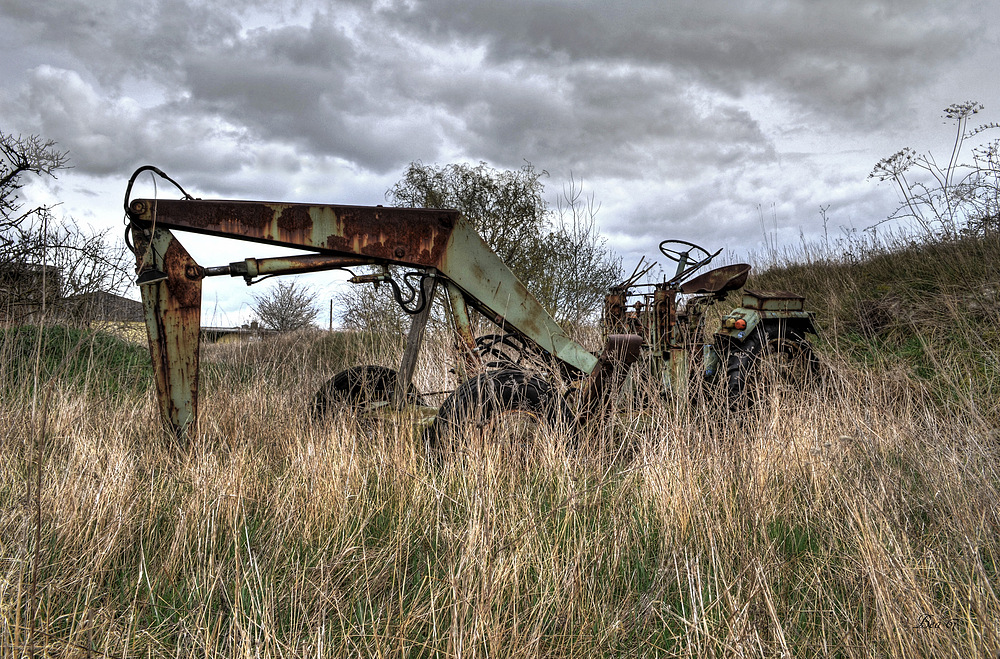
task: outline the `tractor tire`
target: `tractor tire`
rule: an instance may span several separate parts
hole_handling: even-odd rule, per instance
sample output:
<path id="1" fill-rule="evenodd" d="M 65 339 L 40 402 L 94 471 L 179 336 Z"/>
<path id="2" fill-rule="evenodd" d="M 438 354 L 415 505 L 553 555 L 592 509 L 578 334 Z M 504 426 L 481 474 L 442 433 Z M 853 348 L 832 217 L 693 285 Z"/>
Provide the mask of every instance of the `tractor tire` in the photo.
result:
<path id="1" fill-rule="evenodd" d="M 504 369 L 484 373 L 470 379 L 457 388 L 444 402 L 426 439 L 430 449 L 437 450 L 456 450 L 469 439 L 477 436 L 487 441 L 497 441 L 503 444 L 501 448 L 525 455 L 533 449 L 538 433 L 547 428 L 572 428 L 574 417 L 562 396 L 546 382 L 517 369 Z"/>
<path id="2" fill-rule="evenodd" d="M 374 365 L 361 365 L 346 369 L 336 374 L 321 387 L 315 395 L 312 402 L 312 412 L 314 417 L 321 418 L 340 408 L 362 410 L 376 403 L 391 401 L 396 387 L 397 375 L 396 370 L 386 367 Z M 407 402 L 419 405 L 424 404 L 419 392 L 410 384 L 407 394 Z"/>
<path id="3" fill-rule="evenodd" d="M 802 327 L 783 322 L 767 321 L 760 324 L 742 344 L 731 342 L 726 359 L 726 393 L 730 409 L 737 410 L 754 406 L 776 388 L 790 387 L 800 391 L 817 377 L 819 363 Z"/>

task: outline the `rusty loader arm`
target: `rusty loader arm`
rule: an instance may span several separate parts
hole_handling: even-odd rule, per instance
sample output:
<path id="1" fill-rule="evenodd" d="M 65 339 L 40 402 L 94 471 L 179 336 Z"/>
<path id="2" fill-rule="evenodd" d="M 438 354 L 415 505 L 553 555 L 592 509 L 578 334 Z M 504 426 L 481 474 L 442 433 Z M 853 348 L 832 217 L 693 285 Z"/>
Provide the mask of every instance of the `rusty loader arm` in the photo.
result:
<path id="1" fill-rule="evenodd" d="M 424 209 L 188 199 L 179 200 L 126 199 L 162 419 L 179 435 L 187 432 L 197 423 L 199 336 L 202 279 L 216 275 L 243 276 L 249 282 L 255 276 L 321 271 L 366 264 L 407 266 L 422 272 L 420 302 L 429 305 L 434 282 L 441 282 L 447 290 L 457 334 L 471 354 L 476 349 L 467 314 L 470 306 L 508 331 L 515 331 L 587 378 L 583 388 L 586 401 L 598 399 L 608 375 L 621 363 L 635 361 L 641 339 L 634 335 L 613 336 L 599 358 L 571 340 L 458 211 Z M 173 232 L 181 231 L 289 247 L 313 254 L 266 259 L 250 259 L 207 269 L 194 262 Z"/>

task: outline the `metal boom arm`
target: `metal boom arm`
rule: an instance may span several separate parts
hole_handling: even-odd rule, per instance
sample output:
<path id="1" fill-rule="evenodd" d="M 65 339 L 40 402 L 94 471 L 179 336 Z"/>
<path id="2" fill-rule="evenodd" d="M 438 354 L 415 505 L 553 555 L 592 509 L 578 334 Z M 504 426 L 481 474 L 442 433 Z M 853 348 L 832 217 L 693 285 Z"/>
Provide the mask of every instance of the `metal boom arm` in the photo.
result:
<path id="1" fill-rule="evenodd" d="M 141 287 L 162 415 L 179 434 L 197 419 L 198 332 L 202 278 L 228 268 L 202 268 L 195 263 L 172 234 L 172 229 L 312 251 L 318 255 L 232 264 L 240 275 L 266 265 L 269 272 L 309 272 L 365 263 L 416 267 L 433 272 L 459 289 L 465 302 L 499 325 L 516 330 L 549 353 L 589 376 L 598 386 L 609 358 L 598 359 L 567 335 L 457 210 L 302 204 L 248 201 L 135 199 L 128 208 L 140 279 L 146 271 L 166 274 Z"/>

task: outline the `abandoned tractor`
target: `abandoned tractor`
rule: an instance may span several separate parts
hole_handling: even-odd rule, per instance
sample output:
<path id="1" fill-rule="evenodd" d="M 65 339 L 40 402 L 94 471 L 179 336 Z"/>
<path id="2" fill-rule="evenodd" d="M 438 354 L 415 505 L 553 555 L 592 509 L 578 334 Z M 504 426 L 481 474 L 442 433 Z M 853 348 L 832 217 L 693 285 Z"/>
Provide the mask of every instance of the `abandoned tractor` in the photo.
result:
<path id="1" fill-rule="evenodd" d="M 710 391 L 722 394 L 732 409 L 752 405 L 761 393 L 782 382 L 798 386 L 816 373 L 817 361 L 807 335 L 817 333 L 813 313 L 805 310 L 803 297 L 791 293 L 744 290 L 740 305 L 721 318 L 715 331 L 709 335 L 709 308 L 727 299 L 729 292 L 742 290 L 752 266 L 745 264 L 728 265 L 697 274 L 720 254 L 683 240 L 665 240 L 658 245 L 661 254 L 677 264 L 672 277 L 658 282 L 638 283 L 656 264 L 638 265 L 630 278 L 610 291 L 605 300 L 603 319 L 605 333 L 632 333 L 642 337 L 642 356 L 627 385 L 645 395 L 672 394 L 688 401 Z"/>
<path id="2" fill-rule="evenodd" d="M 661 253 L 679 263 L 673 279 L 655 284 L 638 284 L 641 272 L 610 292 L 605 305 L 605 348 L 595 355 L 570 338 L 457 210 L 194 199 L 158 169 L 146 166 L 133 173 L 125 193 L 125 208 L 144 309 L 161 417 L 178 437 L 195 432 L 198 416 L 199 331 L 203 280 L 217 276 L 243 277 L 250 284 L 258 277 L 376 266 L 377 273 L 352 277 L 352 282 L 387 284 L 412 320 L 399 369 L 363 364 L 334 375 L 313 398 L 313 413 L 320 415 L 343 403 L 370 410 L 406 406 L 419 409 L 436 437 L 472 422 L 481 427 L 497 419 L 524 416 L 553 425 L 576 426 L 609 409 L 608 403 L 622 387 L 641 380 L 662 383 L 662 390 L 687 395 L 693 372 L 702 372 L 710 381 L 725 373 L 733 399 L 742 397 L 762 358 L 777 354 L 797 360 L 812 354 L 804 333 L 813 331 L 813 321 L 797 296 L 746 292 L 743 305 L 728 315 L 711 343 L 705 341 L 705 309 L 744 283 L 750 266 L 728 266 L 690 278 L 719 254 L 679 240 L 661 243 Z M 411 382 L 433 300 L 442 298 L 461 357 L 455 367 L 460 383 L 437 410 L 428 406 Z M 272 258 L 254 258 L 205 268 L 194 261 L 173 232 L 189 232 L 304 250 L 309 254 Z M 130 199 L 136 177 L 147 170 L 171 182 L 184 194 L 182 199 Z M 529 352 L 552 367 L 566 387 L 522 368 L 510 355 Z M 497 328 L 480 336 L 475 335 L 472 309 Z"/>

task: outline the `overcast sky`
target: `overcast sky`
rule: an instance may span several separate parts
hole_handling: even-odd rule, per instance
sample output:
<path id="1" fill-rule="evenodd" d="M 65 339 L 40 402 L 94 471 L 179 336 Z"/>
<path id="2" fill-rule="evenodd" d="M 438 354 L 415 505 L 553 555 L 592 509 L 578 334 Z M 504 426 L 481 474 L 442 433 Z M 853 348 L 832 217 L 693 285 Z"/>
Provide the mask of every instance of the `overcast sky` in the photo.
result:
<path id="1" fill-rule="evenodd" d="M 94 228 L 121 227 L 121 203 L 127 178 L 137 166 L 154 163 L 196 196 L 376 205 L 412 160 L 435 164 L 484 161 L 497 168 L 517 168 L 527 161 L 550 174 L 544 181 L 553 202 L 572 175 L 600 203 L 599 228 L 629 268 L 641 254 L 653 255 L 660 239 L 683 238 L 738 255 L 762 248 L 765 231 L 783 245 L 823 236 L 820 207 L 828 207 L 828 230 L 868 227 L 892 212 L 898 200 L 891 187 L 866 179 L 876 161 L 907 145 L 947 156 L 953 131 L 942 119 L 942 108 L 971 98 L 985 103 L 982 122 L 1000 120 L 998 5 L 994 0 L 820 0 L 576 1 L 344 0 L 339 2 L 210 0 L 0 0 L 0 131 L 42 135 L 69 151 L 74 169 L 26 190 L 29 201 L 62 201 L 60 212 Z M 204 323 L 223 325 L 246 321 L 247 290 L 240 281 L 206 283 Z M 276 253 L 248 243 L 227 246 L 195 240 L 184 242 L 203 266 Z M 139 195 L 153 195 L 148 180 Z"/>

